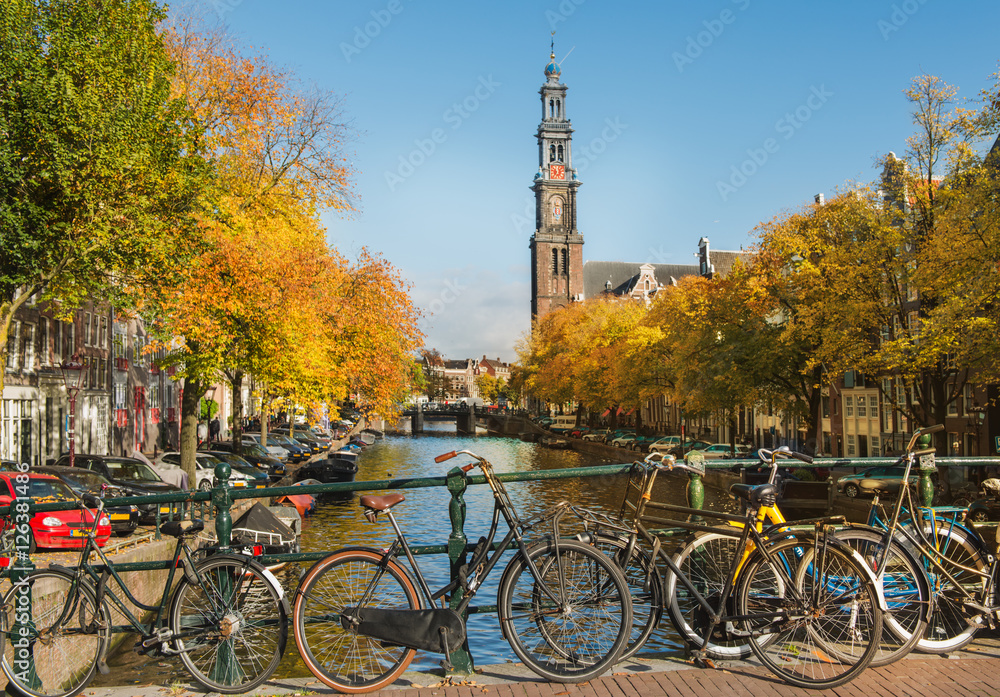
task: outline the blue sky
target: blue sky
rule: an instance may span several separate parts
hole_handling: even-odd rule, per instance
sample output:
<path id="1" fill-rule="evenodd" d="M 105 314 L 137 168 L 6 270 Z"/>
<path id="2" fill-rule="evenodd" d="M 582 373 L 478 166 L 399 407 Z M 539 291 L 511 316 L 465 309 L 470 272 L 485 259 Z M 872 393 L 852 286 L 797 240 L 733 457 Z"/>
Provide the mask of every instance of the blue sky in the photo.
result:
<path id="1" fill-rule="evenodd" d="M 535 133 L 541 114 L 539 97 L 552 29 L 563 82 L 569 86 L 566 108 L 574 128 L 574 156 L 580 179 L 578 227 L 585 239 L 584 260 L 693 263 L 699 237 L 708 236 L 713 249 L 736 249 L 753 243 L 753 226 L 854 181 L 872 181 L 876 156 L 904 151 L 913 126 L 903 91 L 918 74 L 931 73 L 960 88 L 959 96 L 973 101 L 999 68 L 995 28 L 1000 25 L 1000 3 L 933 0 L 841 0 L 835 3 L 722 0 L 699 2 L 610 2 L 599 0 L 472 1 L 199 0 L 242 40 L 307 81 L 342 95 L 357 136 L 347 149 L 356 169 L 357 215 L 325 215 L 329 242 L 351 257 L 364 245 L 388 258 L 411 284 L 414 300 L 425 312 L 426 343 L 452 358 L 488 356 L 514 360 L 513 344 L 530 327 L 529 239 L 533 231 L 532 177 L 538 166 Z"/>

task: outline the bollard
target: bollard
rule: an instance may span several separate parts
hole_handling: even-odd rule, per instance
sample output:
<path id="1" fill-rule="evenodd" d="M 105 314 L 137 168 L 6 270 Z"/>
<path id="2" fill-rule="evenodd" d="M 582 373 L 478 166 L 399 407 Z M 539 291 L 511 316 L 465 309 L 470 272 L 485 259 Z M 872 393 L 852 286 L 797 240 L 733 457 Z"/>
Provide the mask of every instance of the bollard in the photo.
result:
<path id="1" fill-rule="evenodd" d="M 228 484 L 231 468 L 227 462 L 221 461 L 216 466 L 214 472 L 214 487 L 212 491 L 212 502 L 216 510 L 215 526 L 218 546 L 223 551 L 228 551 L 230 546 L 232 529 L 232 519 L 230 509 L 232 505 Z"/>
<path id="2" fill-rule="evenodd" d="M 467 538 L 464 532 L 464 525 L 466 518 L 466 504 L 464 500 L 464 493 L 468 486 L 466 474 L 456 466 L 449 471 L 446 479 L 447 487 L 452 496 L 449 505 L 449 512 L 452 528 L 448 541 L 448 552 L 450 564 L 451 579 L 457 578 L 460 569 L 466 562 L 466 554 Z M 468 645 L 468 638 L 462 645 L 450 654 L 449 659 L 453 666 L 453 672 L 465 675 L 474 675 L 474 664 Z M 463 598 L 461 588 L 452 593 L 449 604 L 453 610 Z M 463 615 L 463 622 L 468 620 L 467 611 Z"/>
<path id="3" fill-rule="evenodd" d="M 933 505 L 934 491 L 934 486 L 931 476 L 936 470 L 936 466 L 932 469 L 919 468 L 919 477 L 918 492 L 921 503 L 924 507 L 929 507 Z M 917 440 L 917 449 L 925 449 L 931 447 L 932 438 L 932 434 L 924 434 Z M 921 456 L 920 460 L 924 459 Z"/>

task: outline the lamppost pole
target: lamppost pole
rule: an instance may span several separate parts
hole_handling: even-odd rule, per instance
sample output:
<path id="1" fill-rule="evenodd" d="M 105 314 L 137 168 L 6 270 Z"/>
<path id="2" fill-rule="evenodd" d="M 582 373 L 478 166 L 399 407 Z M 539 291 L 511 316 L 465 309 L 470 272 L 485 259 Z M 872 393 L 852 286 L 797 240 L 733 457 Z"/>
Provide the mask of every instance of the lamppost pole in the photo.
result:
<path id="1" fill-rule="evenodd" d="M 69 467 L 75 466 L 75 410 L 76 398 L 81 386 L 85 367 L 77 354 L 73 354 L 69 361 L 60 365 L 70 406 L 69 423 Z"/>

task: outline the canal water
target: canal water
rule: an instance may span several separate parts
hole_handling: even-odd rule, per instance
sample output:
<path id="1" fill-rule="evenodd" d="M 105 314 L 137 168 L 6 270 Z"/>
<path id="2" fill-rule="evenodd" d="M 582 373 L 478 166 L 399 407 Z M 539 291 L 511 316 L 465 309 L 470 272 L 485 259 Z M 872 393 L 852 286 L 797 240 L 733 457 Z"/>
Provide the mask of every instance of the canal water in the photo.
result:
<path id="1" fill-rule="evenodd" d="M 431 424 L 422 435 L 390 435 L 369 446 L 359 455 L 357 482 L 401 478 L 443 476 L 453 467 L 471 462 L 470 458 L 454 459 L 437 465 L 435 456 L 454 450 L 468 449 L 490 460 L 497 472 L 529 472 L 628 462 L 634 458 L 630 451 L 621 451 L 621 457 L 607 458 L 569 450 L 554 450 L 511 438 L 458 435 L 448 424 Z M 375 524 L 368 523 L 357 503 L 362 490 L 346 497 L 321 499 L 316 511 L 303 521 L 301 545 L 304 552 L 333 551 L 351 544 L 385 548 L 394 538 L 392 527 L 383 517 Z M 525 521 L 561 501 L 617 514 L 627 476 L 609 476 L 506 483 L 507 489 L 521 519 Z M 411 545 L 444 544 L 452 530 L 448 513 L 451 496 L 445 487 L 402 490 L 407 499 L 392 510 Z M 469 645 L 475 664 L 484 666 L 517 660 L 502 636 L 495 613 L 471 614 L 468 626 Z M 182 669 L 179 663 L 149 660 L 130 655 L 108 661 L 115 667 L 129 667 L 137 684 L 169 684 Z M 464 497 L 467 505 L 466 534 L 471 543 L 488 532 L 493 508 L 492 495 L 487 485 L 470 486 Z M 446 555 L 420 555 L 416 559 L 432 591 L 448 582 L 448 560 Z M 665 614 L 646 648 L 653 651 L 681 652 L 683 647 Z M 685 477 L 660 477 L 653 499 L 685 506 Z M 298 654 L 290 625 L 288 648 L 275 678 L 307 677 L 311 676 Z M 478 592 L 473 605 L 495 605 L 497 588 L 506 560 L 501 561 Z M 289 565 L 277 574 L 290 598 L 308 565 Z M 706 489 L 706 509 L 731 510 L 733 505 L 716 490 Z M 418 652 L 413 669 L 437 668 L 442 656 Z M 505 531 L 502 520 L 498 540 Z"/>

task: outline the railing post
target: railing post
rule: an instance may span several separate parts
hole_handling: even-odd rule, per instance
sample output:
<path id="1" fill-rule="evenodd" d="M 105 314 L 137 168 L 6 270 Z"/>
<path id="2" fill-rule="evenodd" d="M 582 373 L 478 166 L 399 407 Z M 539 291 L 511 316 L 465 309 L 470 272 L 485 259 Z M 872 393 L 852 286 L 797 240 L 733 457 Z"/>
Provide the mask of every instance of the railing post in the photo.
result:
<path id="1" fill-rule="evenodd" d="M 233 523 L 230 509 L 232 505 L 228 484 L 231 468 L 227 462 L 221 461 L 216 466 L 214 472 L 214 487 L 212 491 L 212 502 L 216 510 L 215 526 L 218 546 L 224 551 L 228 551 L 231 542 L 232 524 Z"/>
<path id="2" fill-rule="evenodd" d="M 466 564 L 466 556 L 467 538 L 464 532 L 464 525 L 466 518 L 466 504 L 464 500 L 464 494 L 467 488 L 467 476 L 460 468 L 456 467 L 450 470 L 447 476 L 447 487 L 452 496 L 449 505 L 449 512 L 452 528 L 448 541 L 448 552 L 450 564 L 451 579 L 457 579 L 462 566 Z M 473 659 L 469 650 L 468 639 L 461 646 L 451 653 L 449 659 L 453 667 L 453 673 L 472 675 L 474 671 Z M 453 610 L 462 599 L 462 591 L 459 587 L 452 594 L 449 604 Z M 467 621 L 467 612 L 462 620 Z"/>
<path id="3" fill-rule="evenodd" d="M 701 474 L 689 472 L 689 480 L 686 491 L 688 502 L 688 507 L 696 509 L 702 509 L 704 505 L 705 492 L 704 491 L 704 486 Z"/>
<path id="4" fill-rule="evenodd" d="M 925 456 L 921 456 L 919 466 L 919 483 L 918 485 L 919 497 L 923 506 L 928 507 L 933 506 L 934 490 L 934 485 L 931 476 L 937 470 L 936 466 L 924 468 L 923 461 Z M 917 445 L 917 449 L 925 449 L 931 446 L 932 438 L 932 434 L 924 434 L 918 438 Z M 933 456 L 929 456 L 932 464 L 933 466 Z"/>

